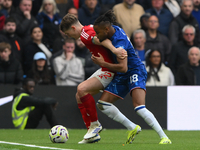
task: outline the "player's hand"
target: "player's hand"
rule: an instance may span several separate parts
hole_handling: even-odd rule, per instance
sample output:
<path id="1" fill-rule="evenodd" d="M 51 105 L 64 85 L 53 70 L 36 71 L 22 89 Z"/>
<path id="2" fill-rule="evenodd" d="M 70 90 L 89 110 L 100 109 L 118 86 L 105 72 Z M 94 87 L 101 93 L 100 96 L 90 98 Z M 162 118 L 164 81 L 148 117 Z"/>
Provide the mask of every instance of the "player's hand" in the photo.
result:
<path id="1" fill-rule="evenodd" d="M 97 57 L 93 55 L 92 55 L 91 59 L 92 59 L 94 63 L 100 65 L 101 67 L 104 61 L 105 63 L 103 56 L 99 53 L 98 52 L 99 57 Z"/>
<path id="2" fill-rule="evenodd" d="M 127 53 L 128 52 L 124 49 L 120 47 L 118 49 L 117 47 L 115 53 L 118 58 L 123 60 L 124 59 L 128 56 Z"/>

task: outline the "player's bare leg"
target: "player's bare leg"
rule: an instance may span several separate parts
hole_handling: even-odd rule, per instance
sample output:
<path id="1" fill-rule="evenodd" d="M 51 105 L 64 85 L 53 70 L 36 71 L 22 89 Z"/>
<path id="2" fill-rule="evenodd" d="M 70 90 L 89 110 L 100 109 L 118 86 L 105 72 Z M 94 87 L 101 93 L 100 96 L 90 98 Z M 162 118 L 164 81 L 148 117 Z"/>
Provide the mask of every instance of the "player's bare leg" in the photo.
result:
<path id="1" fill-rule="evenodd" d="M 77 89 L 76 97 L 79 109 L 80 109 L 82 116 L 83 119 L 88 130 L 88 131 L 90 130 L 90 126 L 94 124 L 98 126 L 101 126 L 98 120 L 96 109 L 95 101 L 94 100 L 92 96 L 100 92 L 98 91 L 101 90 L 104 88 L 100 81 L 95 77 L 94 77 L 85 81 L 80 84 L 79 85 Z M 100 136 L 96 134 L 95 133 L 94 137 L 89 137 L 92 139 L 88 140 L 83 140 L 78 143 L 80 144 L 91 143 L 96 142 L 100 140 Z M 102 127 L 101 128 L 102 130 Z"/>
<path id="2" fill-rule="evenodd" d="M 85 108 L 80 99 L 80 95 L 82 97 L 88 94 L 92 95 L 92 96 L 98 93 L 99 93 L 99 89 L 103 89 L 103 87 L 99 80 L 97 78 L 93 77 L 93 78 L 87 80 L 81 83 L 78 87 L 76 95 L 76 99 L 78 104 L 78 106 L 81 112 L 82 116 L 83 119 L 87 128 L 88 129 L 89 129 L 90 123 L 91 122 L 89 114 L 87 113 Z"/>
<path id="3" fill-rule="evenodd" d="M 145 107 L 145 97 L 146 93 L 143 89 L 137 88 L 139 89 L 133 89 L 131 95 L 132 95 L 132 99 L 135 110 L 138 115 L 142 117 L 147 124 L 155 130 L 160 137 L 161 141 L 160 144 L 171 144 L 171 142 L 168 138 L 166 134 L 164 132 L 160 125 L 153 114 Z"/>

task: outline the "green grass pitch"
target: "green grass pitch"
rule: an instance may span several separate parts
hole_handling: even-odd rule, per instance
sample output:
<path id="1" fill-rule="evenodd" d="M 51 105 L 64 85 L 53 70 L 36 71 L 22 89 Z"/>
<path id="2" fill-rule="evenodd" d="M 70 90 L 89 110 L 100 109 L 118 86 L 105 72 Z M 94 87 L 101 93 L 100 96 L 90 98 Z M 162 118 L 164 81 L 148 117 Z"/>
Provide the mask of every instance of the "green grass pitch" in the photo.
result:
<path id="1" fill-rule="evenodd" d="M 158 144 L 160 140 L 158 136 L 155 131 L 151 130 L 142 130 L 139 135 L 137 135 L 133 143 L 128 145 L 124 144 L 127 136 L 126 130 L 118 129 L 111 129 L 103 130 L 100 134 L 102 139 L 98 143 L 88 144 L 77 144 L 82 138 L 86 132 L 86 130 L 80 129 L 68 129 L 69 133 L 69 139 L 65 144 L 52 143 L 48 137 L 49 129 L 44 129 L 26 130 L 20 131 L 22 130 L 8 129 L 0 129 L 0 141 L 10 142 L 40 146 L 48 147 L 52 147 L 60 149 L 65 149 L 88 150 L 131 150 L 129 149 L 136 150 L 200 150 L 200 131 L 164 131 L 172 141 L 172 145 L 160 145 Z M 32 147 L 28 147 L 19 145 L 15 145 L 5 144 L 0 142 L 0 150 L 42 150 L 42 148 Z M 48 150 L 49 148 L 45 148 Z"/>

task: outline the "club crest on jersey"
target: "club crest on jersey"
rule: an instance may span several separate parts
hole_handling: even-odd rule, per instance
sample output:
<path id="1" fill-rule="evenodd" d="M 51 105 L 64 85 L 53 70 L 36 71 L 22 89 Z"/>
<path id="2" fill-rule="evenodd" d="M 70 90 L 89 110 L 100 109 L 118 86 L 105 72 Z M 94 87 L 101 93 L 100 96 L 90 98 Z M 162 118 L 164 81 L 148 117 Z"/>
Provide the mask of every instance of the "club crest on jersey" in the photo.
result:
<path id="1" fill-rule="evenodd" d="M 103 76 L 106 80 L 107 78 L 112 76 L 111 73 L 107 72 L 103 73 L 105 74 L 98 75 L 102 80 Z"/>

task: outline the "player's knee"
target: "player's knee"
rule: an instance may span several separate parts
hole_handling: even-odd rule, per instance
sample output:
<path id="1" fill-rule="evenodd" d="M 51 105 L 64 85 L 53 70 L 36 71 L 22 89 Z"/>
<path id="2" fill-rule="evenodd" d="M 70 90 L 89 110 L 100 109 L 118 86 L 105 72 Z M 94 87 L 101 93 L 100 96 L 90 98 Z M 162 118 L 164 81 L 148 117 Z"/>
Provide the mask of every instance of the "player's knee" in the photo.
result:
<path id="1" fill-rule="evenodd" d="M 77 103 L 81 103 L 80 98 L 77 92 L 75 96 L 76 96 L 76 99 Z"/>
<path id="2" fill-rule="evenodd" d="M 99 99 L 97 103 L 98 104 L 96 104 L 98 109 L 100 110 L 104 110 L 102 103 L 101 104 Z"/>
<path id="3" fill-rule="evenodd" d="M 96 104 L 99 110 L 102 110 L 100 111 L 105 110 L 107 109 L 114 104 L 100 100 L 98 100 L 97 104 Z"/>
<path id="4" fill-rule="evenodd" d="M 79 97 L 82 97 L 86 91 L 85 90 L 84 85 L 80 84 L 77 86 L 77 93 Z"/>

